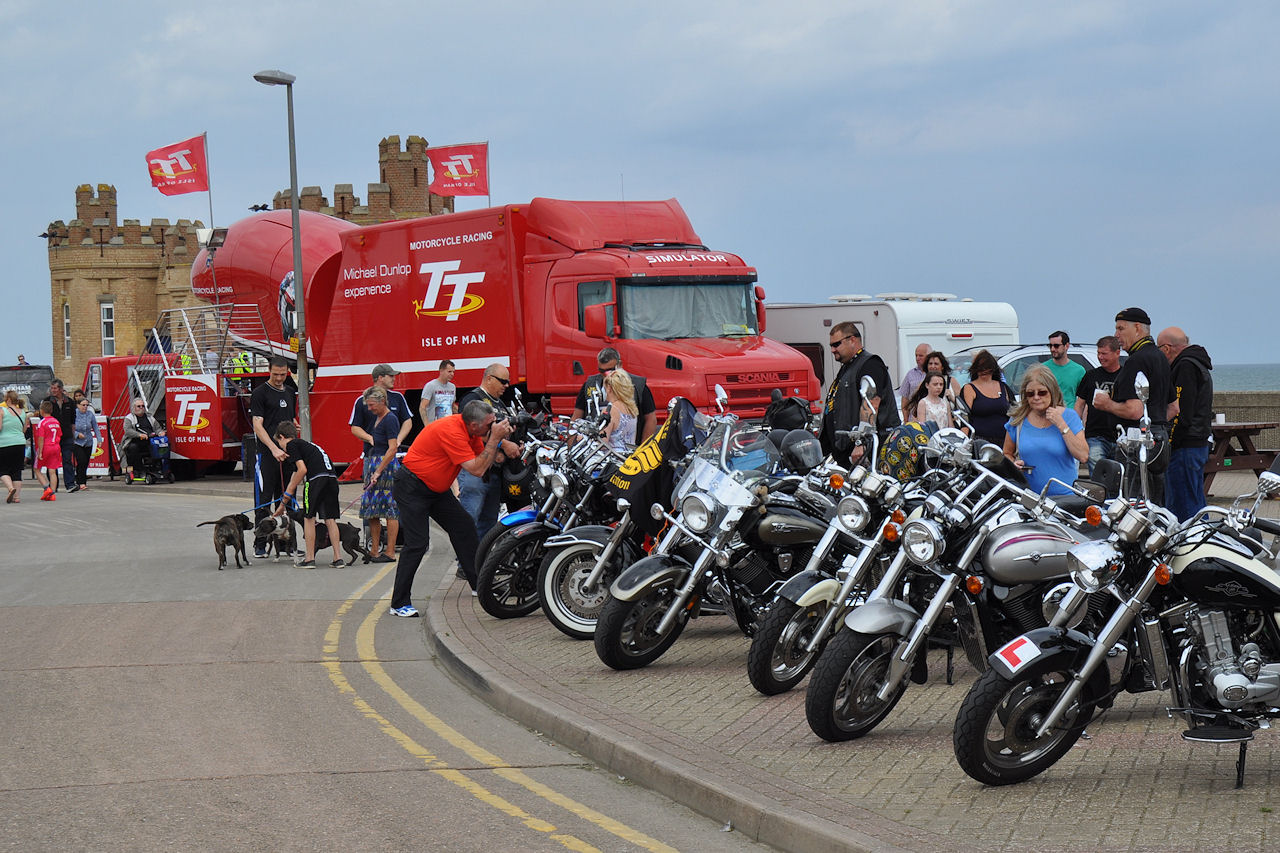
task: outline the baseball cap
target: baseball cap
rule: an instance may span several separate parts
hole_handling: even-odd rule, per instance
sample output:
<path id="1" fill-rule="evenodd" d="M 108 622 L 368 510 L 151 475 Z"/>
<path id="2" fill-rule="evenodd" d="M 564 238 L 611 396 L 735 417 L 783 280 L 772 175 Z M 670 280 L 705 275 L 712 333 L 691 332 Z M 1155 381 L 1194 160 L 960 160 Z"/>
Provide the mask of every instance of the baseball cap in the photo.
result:
<path id="1" fill-rule="evenodd" d="M 384 375 L 397 376 L 401 371 L 396 370 L 386 363 L 381 363 L 374 367 L 371 374 L 373 379 L 377 378 Z"/>

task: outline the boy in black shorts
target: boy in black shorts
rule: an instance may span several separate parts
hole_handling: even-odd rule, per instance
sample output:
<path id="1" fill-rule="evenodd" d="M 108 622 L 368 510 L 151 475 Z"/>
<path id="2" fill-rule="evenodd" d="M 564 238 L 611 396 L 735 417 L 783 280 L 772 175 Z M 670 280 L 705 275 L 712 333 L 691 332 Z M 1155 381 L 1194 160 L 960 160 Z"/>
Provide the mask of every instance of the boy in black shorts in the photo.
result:
<path id="1" fill-rule="evenodd" d="M 316 517 L 326 522 L 335 558 L 330 565 L 336 568 L 345 564 L 339 552 L 340 540 L 337 525 L 339 513 L 338 486 L 336 474 L 325 451 L 317 445 L 298 438 L 296 428 L 290 420 L 276 425 L 273 439 L 289 455 L 282 465 L 286 471 L 292 466 L 294 471 L 284 491 L 284 498 L 292 500 L 301 483 L 303 489 L 299 500 L 304 518 L 305 560 L 298 567 L 315 568 Z M 286 501 L 282 501 L 272 515 L 279 516 L 285 512 Z"/>

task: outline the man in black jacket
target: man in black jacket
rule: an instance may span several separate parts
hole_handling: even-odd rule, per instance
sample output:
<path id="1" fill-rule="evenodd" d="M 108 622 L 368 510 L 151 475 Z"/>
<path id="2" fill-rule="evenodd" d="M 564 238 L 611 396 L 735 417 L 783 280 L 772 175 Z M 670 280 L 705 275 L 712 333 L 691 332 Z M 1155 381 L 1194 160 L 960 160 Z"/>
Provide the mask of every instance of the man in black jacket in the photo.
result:
<path id="1" fill-rule="evenodd" d="M 836 436 L 837 431 L 853 429 L 862 419 L 871 419 L 871 407 L 876 407 L 876 426 L 882 440 L 891 428 L 900 425 L 898 409 L 894 398 L 892 381 L 883 360 L 864 349 L 860 332 L 854 322 L 842 322 L 831 328 L 830 343 L 834 359 L 843 366 L 832 382 L 826 395 L 821 431 L 819 436 L 824 453 L 830 454 L 837 463 L 846 467 L 856 463 L 863 457 L 863 447 L 850 448 L 847 440 Z M 862 400 L 859 384 L 863 375 L 873 378 L 876 388 L 875 395 L 867 400 Z"/>
<path id="2" fill-rule="evenodd" d="M 1208 459 L 1212 433 L 1212 401 L 1213 397 L 1212 364 L 1209 354 L 1200 345 L 1190 345 L 1188 336 L 1179 327 L 1168 327 L 1159 334 L 1156 344 L 1170 362 L 1172 388 L 1175 398 L 1169 405 L 1171 455 L 1166 475 L 1166 507 L 1182 521 L 1189 518 L 1205 506 L 1204 483 L 1204 469 Z"/>
<path id="3" fill-rule="evenodd" d="M 1127 429 L 1139 426 L 1144 406 L 1137 395 L 1135 381 L 1139 372 L 1146 377 L 1149 393 L 1146 408 L 1155 445 L 1148 453 L 1148 499 L 1159 505 L 1165 505 L 1164 484 L 1169 455 L 1168 440 L 1168 406 L 1173 397 L 1171 392 L 1169 366 L 1151 336 L 1149 315 L 1140 307 L 1129 307 L 1118 312 L 1115 319 L 1115 335 L 1128 354 L 1128 360 L 1122 365 L 1109 394 L 1100 389 L 1095 390 L 1093 399 L 1095 408 L 1116 417 L 1120 425 Z M 1139 491 L 1140 466 L 1137 452 L 1127 454 L 1121 451 L 1116 456 L 1125 466 L 1124 495 L 1136 496 Z"/>

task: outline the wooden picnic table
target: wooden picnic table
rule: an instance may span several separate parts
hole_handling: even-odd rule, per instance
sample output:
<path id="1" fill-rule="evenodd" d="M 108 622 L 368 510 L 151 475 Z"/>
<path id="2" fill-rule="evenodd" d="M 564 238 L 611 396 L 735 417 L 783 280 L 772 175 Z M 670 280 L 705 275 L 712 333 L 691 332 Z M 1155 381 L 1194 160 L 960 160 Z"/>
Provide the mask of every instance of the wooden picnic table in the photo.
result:
<path id="1" fill-rule="evenodd" d="M 1205 467 L 1205 495 L 1209 495 L 1212 482 L 1217 472 L 1250 470 L 1257 474 L 1267 470 L 1275 460 L 1277 451 L 1257 450 L 1252 439 L 1264 430 L 1279 427 L 1279 422 L 1231 422 L 1212 424 L 1214 443 Z"/>

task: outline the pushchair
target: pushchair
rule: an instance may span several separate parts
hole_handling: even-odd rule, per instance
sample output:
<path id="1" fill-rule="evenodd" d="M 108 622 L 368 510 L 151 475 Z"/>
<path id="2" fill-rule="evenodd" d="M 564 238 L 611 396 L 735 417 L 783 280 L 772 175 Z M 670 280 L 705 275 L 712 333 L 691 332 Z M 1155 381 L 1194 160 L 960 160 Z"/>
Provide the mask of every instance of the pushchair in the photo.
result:
<path id="1" fill-rule="evenodd" d="M 170 455 L 169 442 L 167 436 L 152 436 L 148 441 L 148 452 L 142 454 L 139 465 L 135 467 L 133 476 L 131 478 L 126 469 L 125 480 L 126 484 L 131 484 L 141 479 L 150 486 L 160 480 L 173 484 L 175 479 L 170 466 Z"/>

